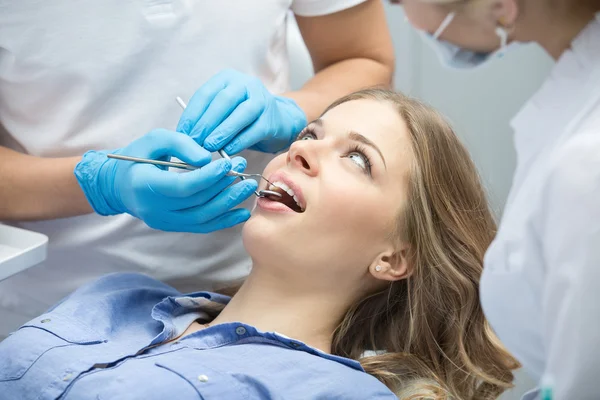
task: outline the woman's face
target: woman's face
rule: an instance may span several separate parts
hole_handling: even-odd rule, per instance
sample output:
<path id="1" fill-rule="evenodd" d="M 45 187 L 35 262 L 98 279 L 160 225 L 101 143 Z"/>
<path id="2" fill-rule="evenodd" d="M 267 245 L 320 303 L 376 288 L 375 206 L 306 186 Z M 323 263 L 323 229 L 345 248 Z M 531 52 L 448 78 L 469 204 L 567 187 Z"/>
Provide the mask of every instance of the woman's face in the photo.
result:
<path id="1" fill-rule="evenodd" d="M 406 198 L 407 184 L 412 157 L 410 139 L 404 122 L 392 103 L 363 99 L 344 103 L 330 110 L 318 120 L 310 123 L 286 153 L 279 155 L 269 163 L 263 175 L 273 183 L 291 188 L 303 211 L 301 213 L 288 195 L 283 201 L 290 204 L 291 208 L 282 203 L 266 199 L 259 199 L 250 219 L 243 228 L 244 243 L 256 266 L 274 268 L 297 280 L 308 279 L 310 283 L 330 288 L 333 284 L 342 287 L 351 287 L 362 280 L 373 261 L 383 252 L 393 249 L 390 237 Z M 268 188 L 266 183 L 258 189 Z"/>
<path id="2" fill-rule="evenodd" d="M 495 31 L 498 24 L 498 14 L 501 10 L 498 4 L 494 4 L 494 1 L 483 2 L 479 1 L 469 7 L 457 8 L 455 17 L 443 32 L 440 39 L 450 42 L 464 49 L 487 53 L 497 50 L 500 45 L 500 40 Z M 402 0 L 401 2 L 406 16 L 412 25 L 417 29 L 431 34 L 435 33 L 451 10 L 450 8 L 421 0 Z"/>

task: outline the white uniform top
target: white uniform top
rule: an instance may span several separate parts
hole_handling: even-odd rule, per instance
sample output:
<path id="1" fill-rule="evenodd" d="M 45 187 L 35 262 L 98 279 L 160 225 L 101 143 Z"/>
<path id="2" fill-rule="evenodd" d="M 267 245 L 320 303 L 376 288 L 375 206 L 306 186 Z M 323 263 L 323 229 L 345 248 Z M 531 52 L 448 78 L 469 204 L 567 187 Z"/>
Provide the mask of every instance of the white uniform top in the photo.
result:
<path id="1" fill-rule="evenodd" d="M 260 77 L 270 91 L 280 93 L 288 89 L 289 70 L 286 43 L 286 21 L 290 10 L 301 16 L 324 15 L 347 9 L 366 0 L 228 0 L 130 0 L 68 1 L 9 0 L 0 2 L 0 144 L 34 156 L 57 157 L 80 155 L 90 149 L 110 149 L 124 146 L 155 128 L 175 129 L 181 110 L 174 100 L 177 95 L 186 100 L 212 75 L 225 68 L 232 68 Z M 0 283 L 0 337 L 46 308 L 85 282 L 111 271 L 141 271 L 176 285 L 183 291 L 211 288 L 212 284 L 242 277 L 248 271 L 249 260 L 242 246 L 239 227 L 207 235 L 159 232 L 128 215 L 109 217 L 88 215 L 60 220 L 18 224 L 22 227 L 50 235 L 48 261 Z M 271 156 L 248 151 L 248 171 L 261 172 Z"/>
<path id="2" fill-rule="evenodd" d="M 600 13 L 574 41 L 571 48 L 559 60 L 549 78 L 513 121 L 517 154 L 517 167 L 511 191 L 497 236 L 486 254 L 484 271 L 481 283 L 481 297 L 484 310 L 491 324 L 503 342 L 537 380 L 551 382 L 555 400 L 573 400 L 600 399 L 600 48 Z"/>

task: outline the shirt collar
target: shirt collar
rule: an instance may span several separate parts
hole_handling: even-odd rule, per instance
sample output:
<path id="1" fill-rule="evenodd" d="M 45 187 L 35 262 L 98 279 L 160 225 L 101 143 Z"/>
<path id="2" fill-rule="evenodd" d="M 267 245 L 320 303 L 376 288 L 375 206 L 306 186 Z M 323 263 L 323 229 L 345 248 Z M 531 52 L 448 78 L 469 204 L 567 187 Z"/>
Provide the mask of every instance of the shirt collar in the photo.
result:
<path id="1" fill-rule="evenodd" d="M 583 102 L 593 96 L 593 91 L 597 89 L 598 82 L 593 80 L 600 79 L 598 68 L 600 61 L 600 12 L 595 17 L 573 41 L 570 48 L 559 59 L 551 71 L 550 75 L 538 91 L 512 120 L 511 124 L 515 132 L 515 145 L 520 162 L 524 161 L 536 153 L 545 145 L 551 143 L 563 133 L 570 122 L 584 106 Z"/>
<path id="2" fill-rule="evenodd" d="M 154 306 L 152 312 L 152 317 L 163 323 L 164 327 L 163 331 L 155 337 L 151 344 L 155 345 L 170 340 L 183 334 L 190 324 L 197 319 L 211 321 L 220 313 L 232 298 L 220 294 L 208 292 L 196 292 L 178 296 L 168 296 Z M 236 342 L 268 342 L 298 351 L 303 351 L 322 358 L 337 362 L 354 369 L 364 372 L 364 370 L 358 361 L 339 356 L 328 354 L 297 340 L 276 332 L 264 332 L 254 327 L 241 323 L 227 323 L 210 327 L 182 338 L 194 348 L 194 341 L 202 341 L 202 347 L 217 347 Z"/>
<path id="3" fill-rule="evenodd" d="M 151 313 L 152 318 L 163 323 L 163 331 L 152 340 L 151 345 L 155 345 L 172 339 L 181 335 L 189 326 L 194 320 L 201 319 L 210 321 L 221 311 L 228 302 L 230 298 L 219 294 L 207 292 L 196 292 L 181 296 L 168 296 L 154 306 Z"/>

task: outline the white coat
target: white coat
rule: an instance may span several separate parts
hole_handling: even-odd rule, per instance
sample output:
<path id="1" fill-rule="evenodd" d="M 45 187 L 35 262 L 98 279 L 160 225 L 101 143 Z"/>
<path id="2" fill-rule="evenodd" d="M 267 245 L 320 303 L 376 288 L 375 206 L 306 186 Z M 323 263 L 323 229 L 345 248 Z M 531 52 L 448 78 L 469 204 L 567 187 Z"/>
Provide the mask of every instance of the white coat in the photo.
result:
<path id="1" fill-rule="evenodd" d="M 539 91 L 524 107 L 512 122 L 517 153 L 517 167 L 511 190 L 497 236 L 486 254 L 484 271 L 481 283 L 481 298 L 484 310 L 492 326 L 508 349 L 521 361 L 527 371 L 540 382 L 549 382 L 553 388 L 554 400 L 600 400 L 600 12 L 595 19 L 577 36 L 569 50 L 564 53 Z"/>

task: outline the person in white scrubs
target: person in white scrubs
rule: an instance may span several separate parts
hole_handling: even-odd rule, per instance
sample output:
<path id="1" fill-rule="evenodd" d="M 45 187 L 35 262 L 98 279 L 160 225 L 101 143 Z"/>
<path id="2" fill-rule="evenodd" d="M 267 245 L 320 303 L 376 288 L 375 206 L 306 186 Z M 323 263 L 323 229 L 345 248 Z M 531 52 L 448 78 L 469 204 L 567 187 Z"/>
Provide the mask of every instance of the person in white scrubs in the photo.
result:
<path id="1" fill-rule="evenodd" d="M 250 262 L 241 245 L 240 225 L 202 235 L 185 232 L 186 228 L 173 228 L 180 232 L 168 232 L 149 228 L 143 218 L 135 218 L 136 210 L 108 217 L 95 214 L 72 172 L 87 150 L 123 149 L 157 127 L 174 131 L 182 111 L 174 98 L 190 99 L 194 92 L 222 70 L 233 69 L 261 80 L 264 90 L 293 102 L 309 121 L 317 117 L 332 100 L 363 87 L 390 84 L 393 69 L 394 55 L 381 0 L 292 0 L 230 1 L 140 0 L 57 1 L 10 0 L 0 2 L 0 221 L 47 234 L 51 238 L 46 262 L 0 282 L 0 339 L 78 287 L 108 272 L 129 270 L 147 273 L 186 292 L 193 288 L 217 289 L 247 275 Z M 289 91 L 290 68 L 286 45 L 286 26 L 292 11 L 313 61 L 315 75 L 299 91 Z M 273 154 L 246 150 L 241 154 L 247 161 L 247 172 L 261 172 Z M 173 131 L 166 146 L 153 135 L 147 142 L 152 152 L 169 153 Z M 157 201 L 143 211 L 160 211 L 161 203 Z M 131 179 L 120 182 L 123 188 L 137 183 Z"/>
<path id="2" fill-rule="evenodd" d="M 556 65 L 544 84 L 513 120 L 517 158 L 516 172 L 498 233 L 486 255 L 481 287 L 481 301 L 491 325 L 508 348 L 540 383 L 541 392 L 531 393 L 529 398 L 547 398 L 550 391 L 556 400 L 583 400 L 600 398 L 600 245 L 600 0 L 403 0 L 406 17 L 431 43 L 448 66 L 466 69 L 479 66 L 523 42 L 537 42 L 556 60 Z"/>

